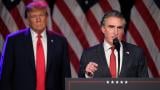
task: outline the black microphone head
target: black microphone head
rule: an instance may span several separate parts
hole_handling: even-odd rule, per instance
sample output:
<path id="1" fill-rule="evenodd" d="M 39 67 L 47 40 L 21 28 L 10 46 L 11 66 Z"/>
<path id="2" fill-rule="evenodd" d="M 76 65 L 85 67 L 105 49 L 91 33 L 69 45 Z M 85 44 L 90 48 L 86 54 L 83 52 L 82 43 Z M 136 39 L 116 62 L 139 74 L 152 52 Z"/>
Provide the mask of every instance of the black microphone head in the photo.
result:
<path id="1" fill-rule="evenodd" d="M 115 47 L 118 52 L 120 49 L 120 43 L 118 39 L 119 38 L 114 38 L 113 40 L 113 44 Z"/>

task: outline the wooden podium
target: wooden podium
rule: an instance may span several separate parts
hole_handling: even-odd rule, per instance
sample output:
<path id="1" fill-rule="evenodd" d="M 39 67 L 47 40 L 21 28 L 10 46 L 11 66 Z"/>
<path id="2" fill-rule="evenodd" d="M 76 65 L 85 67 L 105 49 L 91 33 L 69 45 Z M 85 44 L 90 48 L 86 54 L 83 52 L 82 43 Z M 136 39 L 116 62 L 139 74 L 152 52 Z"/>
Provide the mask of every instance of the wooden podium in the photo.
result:
<path id="1" fill-rule="evenodd" d="M 120 78 L 116 79 L 106 78 L 95 78 L 91 79 L 79 78 L 66 78 L 65 85 L 65 90 L 160 90 L 160 78 L 153 79 L 149 78 L 145 79 L 146 78 Z"/>

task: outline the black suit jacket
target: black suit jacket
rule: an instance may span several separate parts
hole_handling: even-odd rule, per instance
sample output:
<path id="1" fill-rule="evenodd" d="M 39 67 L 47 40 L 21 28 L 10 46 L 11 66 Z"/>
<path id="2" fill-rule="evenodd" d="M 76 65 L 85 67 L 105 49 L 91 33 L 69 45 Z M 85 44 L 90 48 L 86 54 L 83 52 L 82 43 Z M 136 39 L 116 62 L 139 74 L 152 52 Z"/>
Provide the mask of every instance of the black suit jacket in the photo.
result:
<path id="1" fill-rule="evenodd" d="M 122 42 L 123 46 L 123 59 L 122 64 L 121 71 L 119 75 L 119 77 L 148 77 L 148 73 L 147 66 L 143 52 L 144 51 L 140 48 L 134 45 L 124 42 Z M 80 63 L 79 77 L 85 77 L 85 69 L 87 64 L 92 61 L 98 64 L 98 70 L 95 72 L 93 77 L 111 77 L 111 73 L 110 73 L 109 69 L 105 56 L 104 48 L 102 43 L 100 44 L 95 46 L 88 49 L 84 51 L 81 58 Z"/>
<path id="2" fill-rule="evenodd" d="M 26 30 L 20 30 L 20 31 L 13 34 L 9 35 L 6 41 L 6 43 L 4 47 L 4 51 L 2 55 L 3 65 L 2 73 L 1 88 L 0 90 L 36 90 L 36 73 L 34 55 L 32 41 L 31 34 L 29 29 L 24 29 Z M 46 78 L 46 90 L 63 90 L 64 88 L 65 77 L 70 77 L 70 66 L 68 58 L 67 49 L 67 43 L 65 38 L 57 34 L 50 31 L 47 31 L 47 59 Z"/>

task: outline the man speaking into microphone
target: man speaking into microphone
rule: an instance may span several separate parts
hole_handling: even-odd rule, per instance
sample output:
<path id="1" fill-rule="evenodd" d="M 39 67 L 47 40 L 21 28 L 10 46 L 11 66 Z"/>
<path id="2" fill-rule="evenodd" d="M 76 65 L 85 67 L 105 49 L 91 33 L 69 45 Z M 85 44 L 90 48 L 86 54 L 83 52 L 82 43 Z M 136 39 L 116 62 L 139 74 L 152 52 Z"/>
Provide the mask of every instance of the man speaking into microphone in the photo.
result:
<path id="1" fill-rule="evenodd" d="M 117 11 L 113 10 L 106 13 L 105 14 L 102 19 L 101 24 L 101 30 L 104 35 L 104 42 L 97 45 L 89 48 L 83 51 L 80 62 L 80 69 L 78 75 L 79 77 L 92 78 L 99 78 L 103 77 L 105 78 L 109 77 L 113 78 L 126 77 L 141 77 L 143 78 L 148 77 L 148 72 L 147 65 L 143 51 L 141 48 L 135 45 L 122 41 L 123 36 L 124 34 L 124 30 L 126 23 L 125 19 L 121 13 Z"/>

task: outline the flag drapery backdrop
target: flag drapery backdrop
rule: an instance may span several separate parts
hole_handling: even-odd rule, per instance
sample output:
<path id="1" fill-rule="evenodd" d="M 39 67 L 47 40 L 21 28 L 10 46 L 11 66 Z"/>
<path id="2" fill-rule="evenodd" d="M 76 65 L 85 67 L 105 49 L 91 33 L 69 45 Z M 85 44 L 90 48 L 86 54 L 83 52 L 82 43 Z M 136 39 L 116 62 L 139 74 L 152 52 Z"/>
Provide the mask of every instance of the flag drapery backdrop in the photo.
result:
<path id="1" fill-rule="evenodd" d="M 143 48 L 145 53 L 148 64 L 148 68 L 151 77 L 160 77 L 160 0 L 46 0 L 49 5 L 48 12 L 49 10 L 49 16 L 48 28 L 65 36 L 69 44 L 69 51 L 70 61 L 72 73 L 72 77 L 77 77 L 77 73 L 79 68 L 79 62 L 83 49 L 90 47 L 103 41 L 103 35 L 100 29 L 100 22 L 102 17 L 106 11 L 114 9 L 122 12 L 126 19 L 128 23 L 125 31 L 126 33 L 126 41 L 137 45 Z M 0 0 L 0 56 L 1 54 L 3 45 L 7 35 L 18 30 L 23 28 L 28 27 L 27 23 L 24 18 L 25 5 L 26 5 L 33 0 Z"/>

